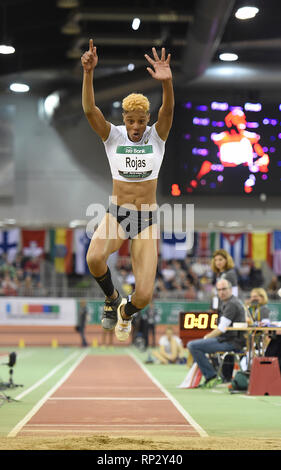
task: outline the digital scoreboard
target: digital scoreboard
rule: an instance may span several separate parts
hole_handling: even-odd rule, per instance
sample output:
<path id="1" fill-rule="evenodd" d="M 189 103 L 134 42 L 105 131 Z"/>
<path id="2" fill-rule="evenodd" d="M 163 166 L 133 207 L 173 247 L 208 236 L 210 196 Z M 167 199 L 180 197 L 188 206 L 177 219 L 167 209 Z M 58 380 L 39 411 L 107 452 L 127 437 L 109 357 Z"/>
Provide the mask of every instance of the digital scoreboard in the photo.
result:
<path id="1" fill-rule="evenodd" d="M 218 314 L 212 311 L 192 311 L 188 312 L 180 312 L 179 317 L 179 327 L 180 337 L 183 343 L 183 346 L 186 347 L 186 343 L 191 340 L 196 339 L 202 338 L 209 332 L 217 327 Z"/>

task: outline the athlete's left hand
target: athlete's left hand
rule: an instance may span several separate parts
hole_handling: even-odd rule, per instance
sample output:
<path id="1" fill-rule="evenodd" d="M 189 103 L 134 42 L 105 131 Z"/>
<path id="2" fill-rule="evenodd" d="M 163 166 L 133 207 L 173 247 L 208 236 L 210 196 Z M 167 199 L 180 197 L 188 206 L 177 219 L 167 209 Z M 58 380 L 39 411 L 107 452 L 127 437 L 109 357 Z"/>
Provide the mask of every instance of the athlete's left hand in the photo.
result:
<path id="1" fill-rule="evenodd" d="M 167 59 L 166 57 L 166 53 L 165 48 L 162 48 L 161 53 L 161 60 L 159 57 L 157 53 L 155 48 L 153 46 L 152 51 L 154 57 L 154 61 L 149 55 L 145 54 L 145 57 L 149 63 L 153 66 L 154 70 L 152 68 L 148 67 L 147 68 L 148 71 L 153 78 L 161 81 L 168 80 L 172 79 L 172 73 L 170 68 L 170 64 L 171 54 L 168 54 Z"/>

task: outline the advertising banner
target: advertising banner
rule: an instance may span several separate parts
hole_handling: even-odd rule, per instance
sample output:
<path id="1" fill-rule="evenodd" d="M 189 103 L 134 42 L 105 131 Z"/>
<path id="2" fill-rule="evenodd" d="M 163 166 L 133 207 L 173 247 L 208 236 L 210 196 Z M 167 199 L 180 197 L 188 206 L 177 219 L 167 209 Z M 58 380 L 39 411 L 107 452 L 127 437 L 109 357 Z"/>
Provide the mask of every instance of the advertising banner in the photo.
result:
<path id="1" fill-rule="evenodd" d="M 66 298 L 50 298 L 20 297 L 0 297 L 0 325 L 16 325 L 55 326 L 71 326 L 76 324 L 76 302 L 74 299 Z"/>

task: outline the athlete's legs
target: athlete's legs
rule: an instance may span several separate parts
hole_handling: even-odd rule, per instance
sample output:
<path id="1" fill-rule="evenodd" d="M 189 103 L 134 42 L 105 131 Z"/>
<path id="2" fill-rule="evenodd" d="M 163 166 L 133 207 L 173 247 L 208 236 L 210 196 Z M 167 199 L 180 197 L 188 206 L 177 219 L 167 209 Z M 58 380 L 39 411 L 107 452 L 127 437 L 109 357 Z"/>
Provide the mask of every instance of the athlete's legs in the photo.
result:
<path id="1" fill-rule="evenodd" d="M 157 266 L 157 240 L 154 236 L 155 232 L 155 225 L 152 225 L 139 234 L 139 237 L 132 240 L 131 252 L 132 268 L 135 279 L 135 290 L 131 298 L 132 304 L 136 306 L 138 309 L 142 309 L 151 302 L 153 296 L 155 279 Z"/>
<path id="2" fill-rule="evenodd" d="M 117 322 L 117 310 L 122 300 L 121 296 L 114 287 L 111 277 L 110 269 L 107 265 L 107 260 L 110 255 L 111 254 L 119 249 L 124 241 L 122 234 L 122 229 L 115 218 L 111 214 L 107 213 L 104 217 L 94 234 L 89 247 L 87 255 L 87 261 L 90 271 L 106 296 L 104 309 L 101 322 L 104 329 L 110 330 L 114 328 Z"/>
<path id="3" fill-rule="evenodd" d="M 90 272 L 95 277 L 103 276 L 107 270 L 107 260 L 110 255 L 119 249 L 124 241 L 122 237 L 123 230 L 114 217 L 110 214 L 106 213 L 99 226 L 93 235 L 87 254 L 87 261 Z"/>
<path id="4" fill-rule="evenodd" d="M 155 225 L 147 228 L 141 232 L 143 239 L 140 235 L 132 240 L 131 251 L 131 255 L 132 267 L 135 279 L 135 291 L 129 300 L 123 304 L 121 304 L 118 310 L 118 322 L 115 329 L 115 334 L 120 341 L 125 341 L 129 336 L 131 329 L 131 322 L 133 314 L 142 309 L 149 304 L 152 298 L 154 290 L 154 286 L 157 264 L 157 240 L 154 236 L 155 232 Z"/>

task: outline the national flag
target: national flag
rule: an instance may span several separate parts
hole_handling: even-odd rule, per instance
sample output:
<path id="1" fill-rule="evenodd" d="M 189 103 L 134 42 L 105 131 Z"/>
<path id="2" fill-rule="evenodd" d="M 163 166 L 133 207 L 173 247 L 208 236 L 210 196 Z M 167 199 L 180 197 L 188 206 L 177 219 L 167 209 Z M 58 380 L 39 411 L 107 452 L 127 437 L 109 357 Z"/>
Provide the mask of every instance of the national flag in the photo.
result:
<path id="1" fill-rule="evenodd" d="M 16 228 L 15 229 L 5 230 L 1 230 L 0 233 L 0 254 L 4 253 L 7 257 L 7 260 L 9 263 L 14 261 L 15 258 L 18 251 L 18 249 L 20 238 L 20 229 Z"/>
<path id="2" fill-rule="evenodd" d="M 220 233 L 220 249 L 224 249 L 230 254 L 234 261 L 235 266 L 239 267 L 241 265 L 241 261 L 245 256 L 245 248 L 246 238 L 244 233 Z"/>
<path id="3" fill-rule="evenodd" d="M 50 252 L 51 258 L 54 263 L 55 267 L 55 271 L 59 273 L 64 273 L 71 274 L 73 267 L 72 256 L 73 252 L 72 248 L 73 238 L 73 230 L 64 228 L 58 228 L 56 229 L 51 229 L 49 233 L 50 239 Z"/>
<path id="4" fill-rule="evenodd" d="M 161 241 L 161 255 L 163 260 L 178 259 L 184 259 L 187 255 L 187 233 L 178 233 L 162 232 Z"/>
<path id="5" fill-rule="evenodd" d="M 218 234 L 215 232 L 198 232 L 198 231 L 194 233 L 194 244 L 193 248 L 192 253 L 188 253 L 192 255 L 190 256 L 199 257 L 208 257 L 212 256 L 212 254 L 218 247 Z"/>
<path id="6" fill-rule="evenodd" d="M 271 249 L 272 235 L 271 233 L 257 232 L 253 232 L 248 234 L 248 257 L 254 261 L 260 262 L 265 261 L 272 267 L 272 256 Z"/>
<path id="7" fill-rule="evenodd" d="M 273 270 L 276 275 L 280 276 L 281 274 L 281 231 L 274 231 L 273 234 Z"/>
<path id="8" fill-rule="evenodd" d="M 22 232 L 22 249 L 24 256 L 32 257 L 36 257 L 44 255 L 45 251 L 45 242 L 46 230 L 27 230 L 23 229 Z"/>
<path id="9" fill-rule="evenodd" d="M 74 236 L 75 261 L 75 272 L 78 274 L 89 274 L 89 271 L 86 259 L 87 252 L 90 244 L 91 240 L 88 236 L 85 229 L 79 228 L 75 229 Z"/>

